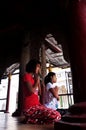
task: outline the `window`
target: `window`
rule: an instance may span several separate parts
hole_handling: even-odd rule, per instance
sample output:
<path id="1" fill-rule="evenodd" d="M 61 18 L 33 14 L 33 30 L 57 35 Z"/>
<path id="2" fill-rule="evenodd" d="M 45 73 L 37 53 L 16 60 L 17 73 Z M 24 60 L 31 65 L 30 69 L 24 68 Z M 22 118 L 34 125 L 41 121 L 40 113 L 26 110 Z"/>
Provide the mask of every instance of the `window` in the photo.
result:
<path id="1" fill-rule="evenodd" d="M 57 85 L 59 89 L 58 93 L 59 93 L 60 98 L 59 103 L 59 108 L 64 108 L 65 109 L 69 108 L 69 105 L 70 107 L 73 103 L 74 104 L 73 96 L 73 92 L 72 77 L 70 68 L 63 69 L 56 67 L 58 68 L 52 68 L 52 71 L 56 73 L 57 79 Z"/>

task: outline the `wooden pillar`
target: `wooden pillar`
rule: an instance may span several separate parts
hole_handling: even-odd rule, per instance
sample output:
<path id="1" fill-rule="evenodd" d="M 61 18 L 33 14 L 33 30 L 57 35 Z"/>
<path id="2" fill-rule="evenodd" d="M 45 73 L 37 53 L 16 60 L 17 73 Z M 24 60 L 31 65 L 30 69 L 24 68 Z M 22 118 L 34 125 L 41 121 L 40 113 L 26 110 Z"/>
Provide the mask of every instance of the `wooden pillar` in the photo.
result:
<path id="1" fill-rule="evenodd" d="M 30 53 L 29 55 L 30 51 L 30 49 L 29 42 L 27 45 L 22 47 L 22 50 L 20 64 L 20 68 L 19 81 L 19 89 L 18 94 L 19 92 L 18 97 L 18 109 L 21 114 L 22 112 L 23 107 L 22 109 L 23 106 L 23 97 L 22 84 L 22 77 L 25 71 L 26 64 L 27 64 L 30 59 Z"/>
<path id="2" fill-rule="evenodd" d="M 9 111 L 9 105 L 10 93 L 10 88 L 11 78 L 11 74 L 9 74 L 8 77 L 8 86 L 7 95 L 6 108 L 6 113 L 10 112 Z"/>
<path id="3" fill-rule="evenodd" d="M 19 80 L 19 84 L 18 97 L 18 103 L 17 110 L 11 115 L 14 116 L 20 116 L 22 114 L 23 102 L 23 97 L 22 84 L 22 77 L 25 71 L 25 68 L 27 63 L 30 59 L 30 38 L 28 34 L 27 38 L 26 36 L 22 47 L 20 61 L 20 69 Z"/>
<path id="4" fill-rule="evenodd" d="M 86 101 L 86 1 L 84 0 L 76 0 L 72 2 L 71 1 L 70 10 L 70 17 L 69 15 L 70 22 L 69 20 L 70 24 L 70 41 L 69 46 L 70 58 L 72 74 L 73 84 L 74 101 L 76 103 Z"/>
<path id="5" fill-rule="evenodd" d="M 41 73 L 44 78 L 46 74 L 46 57 L 45 48 L 45 44 L 43 42 L 41 45 L 41 51 L 40 49 L 41 53 Z"/>
<path id="6" fill-rule="evenodd" d="M 11 115 L 14 116 L 20 116 L 22 114 L 23 104 L 23 98 L 22 83 L 22 77 L 25 71 L 26 64 L 27 64 L 29 60 L 33 58 L 37 58 L 39 61 L 39 53 L 40 43 L 38 38 L 36 37 L 33 36 L 35 35 L 31 35 L 27 34 L 25 37 L 22 48 L 20 60 L 20 70 L 19 79 L 19 83 L 18 98 L 18 107 L 16 111 Z"/>
<path id="7" fill-rule="evenodd" d="M 71 108 L 68 109 L 68 113 L 67 113 L 63 116 L 61 121 L 57 123 L 55 123 L 55 130 L 59 129 L 62 130 L 64 129 L 69 130 L 77 129 L 80 130 L 86 130 L 86 1 L 84 0 L 73 0 L 70 5 L 69 16 L 70 22 L 69 20 L 70 34 L 70 40 L 69 47 L 70 59 L 72 75 L 73 83 L 74 102 L 75 104 L 69 107 Z"/>
<path id="8" fill-rule="evenodd" d="M 44 103 L 44 99 L 45 91 L 44 78 L 46 74 L 46 59 L 45 46 L 44 42 L 41 42 L 40 54 L 39 52 L 40 56 L 41 66 L 41 68 L 42 81 L 41 82 L 41 92 L 40 101 L 43 105 Z"/>
<path id="9" fill-rule="evenodd" d="M 37 35 L 36 33 L 34 34 L 32 34 L 30 38 L 31 42 L 30 43 L 30 59 L 31 59 L 35 58 L 39 60 L 39 52 L 41 44 L 40 43 L 40 39 Z"/>

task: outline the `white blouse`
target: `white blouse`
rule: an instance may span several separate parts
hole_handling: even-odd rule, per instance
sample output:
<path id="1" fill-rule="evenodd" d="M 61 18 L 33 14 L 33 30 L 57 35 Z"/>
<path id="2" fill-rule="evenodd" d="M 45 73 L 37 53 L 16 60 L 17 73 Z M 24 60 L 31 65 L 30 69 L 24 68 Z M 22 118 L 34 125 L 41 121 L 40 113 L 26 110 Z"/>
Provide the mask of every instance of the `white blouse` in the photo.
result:
<path id="1" fill-rule="evenodd" d="M 44 101 L 44 105 L 49 108 L 56 110 L 58 107 L 58 101 L 57 100 L 49 90 L 50 88 L 54 88 L 56 86 L 50 82 L 46 84 L 45 91 Z"/>

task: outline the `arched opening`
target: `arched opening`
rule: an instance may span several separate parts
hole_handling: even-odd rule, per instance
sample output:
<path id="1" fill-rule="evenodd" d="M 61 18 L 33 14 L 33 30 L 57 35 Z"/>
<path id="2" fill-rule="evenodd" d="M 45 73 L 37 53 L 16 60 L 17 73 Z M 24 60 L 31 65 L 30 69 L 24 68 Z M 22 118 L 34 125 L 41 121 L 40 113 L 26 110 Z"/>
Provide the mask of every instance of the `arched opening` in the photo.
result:
<path id="1" fill-rule="evenodd" d="M 63 109 L 67 109 L 72 105 L 74 104 L 73 89 L 72 79 L 71 66 L 69 60 L 66 60 L 64 54 L 65 53 L 67 54 L 66 57 L 70 57 L 69 56 L 68 52 L 66 52 L 67 50 L 63 50 L 63 46 L 62 45 L 64 44 L 60 44 L 58 40 L 57 42 L 58 39 L 56 40 L 54 36 L 50 33 L 46 35 L 45 39 L 46 43 L 45 42 L 46 50 L 46 64 L 47 74 L 50 71 L 52 71 L 56 73 L 57 77 L 57 84 L 59 88 L 59 94 L 60 98 L 59 105 L 60 110 L 61 108 Z M 62 51 L 66 51 L 64 52 Z"/>
<path id="2" fill-rule="evenodd" d="M 7 68 L 5 72 L 1 81 L 0 88 L 0 110 L 1 112 L 5 112 L 7 113 L 8 111 L 11 115 L 12 111 L 13 113 L 17 107 L 18 94 L 19 80 L 19 63 L 14 63 L 14 64 Z"/>

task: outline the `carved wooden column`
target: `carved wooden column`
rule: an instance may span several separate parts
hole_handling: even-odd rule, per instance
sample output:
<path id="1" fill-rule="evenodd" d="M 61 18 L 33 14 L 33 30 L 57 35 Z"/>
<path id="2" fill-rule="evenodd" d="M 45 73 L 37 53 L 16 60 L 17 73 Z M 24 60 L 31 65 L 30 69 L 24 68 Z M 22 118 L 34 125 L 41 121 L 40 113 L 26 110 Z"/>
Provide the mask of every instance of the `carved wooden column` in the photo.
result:
<path id="1" fill-rule="evenodd" d="M 41 73 L 43 77 L 44 78 L 46 74 L 46 57 L 45 48 L 45 44 L 43 43 L 41 43 Z"/>
<path id="2" fill-rule="evenodd" d="M 39 60 L 39 51 L 41 46 L 40 42 L 40 38 L 38 34 L 35 32 L 33 33 L 31 33 L 30 36 L 30 41 L 31 39 L 30 46 L 30 59 L 31 59 L 35 58 Z"/>
<path id="3" fill-rule="evenodd" d="M 41 95 L 40 100 L 43 105 L 44 103 L 44 97 L 45 87 L 44 82 L 44 78 L 46 74 L 46 59 L 45 46 L 44 42 L 41 42 L 40 54 L 41 68 L 41 73 L 42 77 L 41 84 Z"/>
<path id="4" fill-rule="evenodd" d="M 39 39 L 36 34 L 34 36 L 31 32 L 31 35 L 30 33 L 26 35 L 24 40 L 21 53 L 20 62 L 20 71 L 19 80 L 19 84 L 18 99 L 18 109 L 11 115 L 14 116 L 20 116 L 22 114 L 23 102 L 23 98 L 22 83 L 22 77 L 25 71 L 26 64 L 27 64 L 30 59 L 35 58 L 39 60 L 39 52 L 40 44 Z"/>
<path id="5" fill-rule="evenodd" d="M 30 39 L 29 34 L 26 38 L 25 36 L 25 40 L 24 40 L 21 52 L 20 63 L 20 69 L 19 80 L 19 84 L 18 97 L 18 103 L 17 110 L 11 115 L 14 116 L 20 116 L 22 113 L 23 101 L 23 97 L 22 84 L 22 77 L 25 71 L 25 67 L 27 63 L 30 59 Z"/>
<path id="6" fill-rule="evenodd" d="M 20 68 L 19 81 L 19 89 L 18 102 L 18 109 L 20 113 L 22 112 L 23 102 L 23 98 L 22 85 L 22 77 L 25 71 L 26 64 L 27 64 L 30 59 L 30 54 L 29 56 L 30 50 L 30 45 L 29 41 L 26 45 L 25 43 L 24 46 L 22 48 L 21 58 L 20 63 Z"/>
<path id="7" fill-rule="evenodd" d="M 59 129 L 62 130 L 64 129 L 69 130 L 73 130 L 73 127 L 75 130 L 75 128 L 79 130 L 86 130 L 86 0 L 75 0 L 71 1 L 69 9 L 69 28 L 70 32 L 68 37 L 69 37 L 70 40 L 69 41 L 70 43 L 68 44 L 70 56 L 71 69 L 72 73 L 73 84 L 74 102 L 75 104 L 71 106 L 68 110 L 68 113 L 64 115 L 60 121 L 56 123 L 55 124 L 55 130 Z"/>

